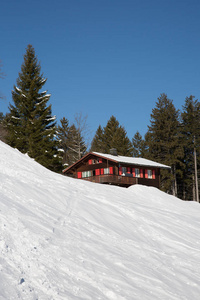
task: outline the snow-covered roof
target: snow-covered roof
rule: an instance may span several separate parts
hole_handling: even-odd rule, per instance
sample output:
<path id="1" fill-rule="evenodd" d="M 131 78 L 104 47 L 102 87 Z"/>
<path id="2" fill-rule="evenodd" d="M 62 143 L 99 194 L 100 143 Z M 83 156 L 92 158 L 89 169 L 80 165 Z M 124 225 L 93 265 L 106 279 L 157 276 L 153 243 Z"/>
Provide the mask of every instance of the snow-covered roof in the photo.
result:
<path id="1" fill-rule="evenodd" d="M 163 168 L 170 168 L 169 166 L 150 160 L 144 158 L 132 157 L 123 156 L 117 155 L 106 154 L 97 152 L 91 152 L 94 154 L 98 156 L 104 157 L 104 158 L 115 161 L 121 163 L 125 163 L 135 165 L 154 167 Z"/>

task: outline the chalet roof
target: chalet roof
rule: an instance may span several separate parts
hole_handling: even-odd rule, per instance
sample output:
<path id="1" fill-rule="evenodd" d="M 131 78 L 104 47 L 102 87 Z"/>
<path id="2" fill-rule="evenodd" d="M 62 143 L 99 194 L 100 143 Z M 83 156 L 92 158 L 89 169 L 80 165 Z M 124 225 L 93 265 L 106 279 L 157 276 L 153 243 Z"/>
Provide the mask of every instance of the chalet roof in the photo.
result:
<path id="1" fill-rule="evenodd" d="M 123 163 L 135 165 L 142 166 L 150 167 L 167 168 L 167 169 L 170 168 L 169 166 L 149 160 L 144 158 L 130 157 L 117 155 L 105 154 L 97 152 L 91 152 L 94 154 L 98 156 L 104 157 L 105 158 L 119 163 Z"/>
<path id="2" fill-rule="evenodd" d="M 124 156 L 107 154 L 96 152 L 91 152 L 89 153 L 88 153 L 76 162 L 70 166 L 63 170 L 63 174 L 64 173 L 71 169 L 79 164 L 87 158 L 93 155 L 107 159 L 118 163 L 122 163 L 131 165 L 149 167 L 162 168 L 169 169 L 170 167 L 166 165 L 162 164 L 146 159 L 143 158 L 129 157 Z"/>

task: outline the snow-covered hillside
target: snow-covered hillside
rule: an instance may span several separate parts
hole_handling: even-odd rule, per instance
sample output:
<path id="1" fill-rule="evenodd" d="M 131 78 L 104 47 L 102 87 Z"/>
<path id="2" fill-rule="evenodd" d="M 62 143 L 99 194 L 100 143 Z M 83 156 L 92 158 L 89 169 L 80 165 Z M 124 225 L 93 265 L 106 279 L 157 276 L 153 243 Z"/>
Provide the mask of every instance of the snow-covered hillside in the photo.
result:
<path id="1" fill-rule="evenodd" d="M 200 205 L 193 202 L 185 202 L 168 195 L 154 188 L 136 185 L 127 189 L 111 186 L 105 186 L 68 178 L 54 173 L 44 168 L 25 155 L 0 142 L 0 300 L 18 299 L 29 300 L 91 299 L 130 300 L 150 299 L 197 300 L 200 296 Z"/>

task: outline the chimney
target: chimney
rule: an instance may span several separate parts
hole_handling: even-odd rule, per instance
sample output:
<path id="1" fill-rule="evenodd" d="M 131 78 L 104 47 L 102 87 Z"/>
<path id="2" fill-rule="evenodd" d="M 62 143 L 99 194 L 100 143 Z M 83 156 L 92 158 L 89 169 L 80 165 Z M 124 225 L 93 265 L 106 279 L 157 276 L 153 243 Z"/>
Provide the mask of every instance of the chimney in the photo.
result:
<path id="1" fill-rule="evenodd" d="M 111 150 L 110 148 L 110 154 L 115 156 L 119 155 L 117 153 L 117 149 L 116 148 L 112 148 Z"/>

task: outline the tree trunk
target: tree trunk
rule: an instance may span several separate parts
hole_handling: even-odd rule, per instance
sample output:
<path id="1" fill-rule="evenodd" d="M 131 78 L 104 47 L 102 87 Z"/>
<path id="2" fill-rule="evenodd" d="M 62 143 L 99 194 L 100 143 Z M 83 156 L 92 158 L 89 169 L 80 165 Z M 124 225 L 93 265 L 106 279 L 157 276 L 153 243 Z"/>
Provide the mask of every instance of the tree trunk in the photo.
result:
<path id="1" fill-rule="evenodd" d="M 199 198 L 198 183 L 198 179 L 197 168 L 197 164 L 196 151 L 196 147 L 194 147 L 194 159 L 195 173 L 195 185 L 196 197 L 196 201 L 199 202 Z"/>

